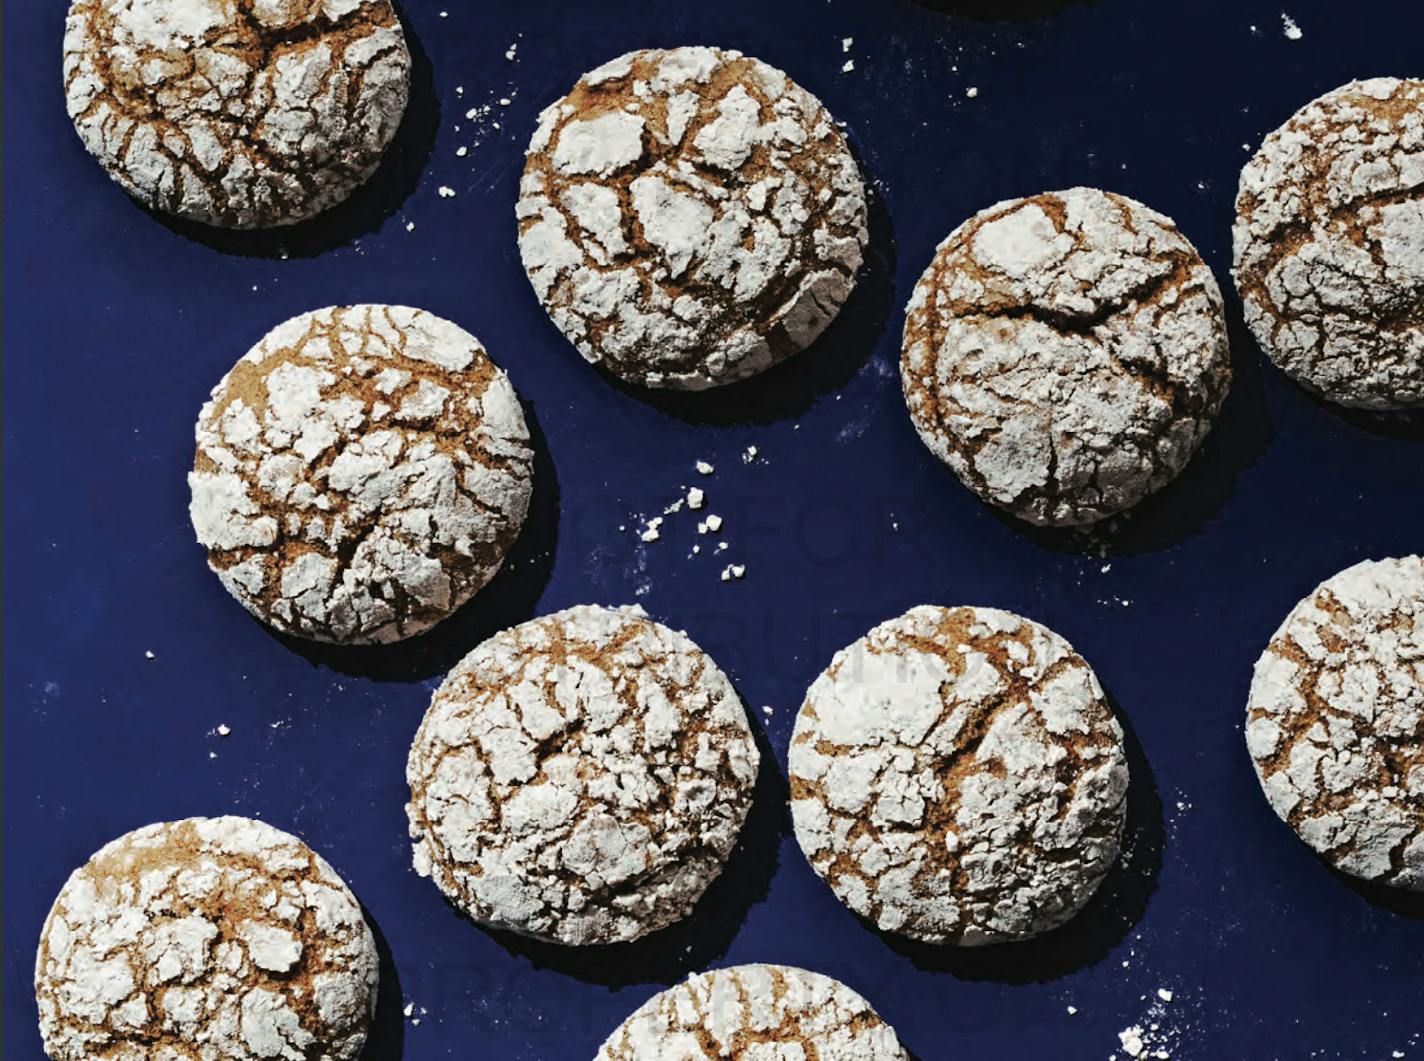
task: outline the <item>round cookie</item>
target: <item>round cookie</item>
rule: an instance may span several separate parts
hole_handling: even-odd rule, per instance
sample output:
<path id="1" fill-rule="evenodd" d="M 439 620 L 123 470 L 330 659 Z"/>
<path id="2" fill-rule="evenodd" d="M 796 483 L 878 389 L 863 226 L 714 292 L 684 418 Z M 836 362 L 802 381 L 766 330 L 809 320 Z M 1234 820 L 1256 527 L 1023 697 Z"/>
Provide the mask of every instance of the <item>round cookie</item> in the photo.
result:
<path id="1" fill-rule="evenodd" d="M 284 633 L 345 645 L 390 642 L 420 633 L 452 613 L 494 577 L 526 516 L 531 495 L 532 455 L 527 427 L 514 388 L 475 338 L 455 325 L 424 311 L 396 306 L 360 305 L 305 313 L 271 330 L 217 385 L 198 419 L 190 512 L 197 536 L 224 585 L 253 615 Z"/>
<path id="2" fill-rule="evenodd" d="M 1424 406 L 1424 81 L 1381 78 L 1350 83 L 1309 103 L 1269 136 L 1241 174 L 1233 236 L 1236 281 L 1251 332 L 1275 364 L 1292 378 L 1327 399 L 1354 408 L 1385 410 Z"/>
<path id="3" fill-rule="evenodd" d="M 979 497 L 1032 524 L 1052 526 L 1086 525 L 1126 510 L 1176 477 L 1205 438 L 1229 388 L 1231 373 L 1223 300 L 1211 272 L 1171 220 L 1124 196 L 1084 187 L 996 204 L 971 218 L 940 244 L 907 309 L 901 370 L 905 398 L 921 440 Z"/>
<path id="4" fill-rule="evenodd" d="M 1022 939 L 1048 931 L 1069 920 L 1092 896 L 1116 858 L 1125 821 L 1128 774 L 1122 732 L 1091 669 L 1060 636 L 1020 616 L 989 608 L 920 606 L 879 626 L 838 654 L 812 685 L 795 723 L 788 759 L 795 835 L 809 862 L 847 906 L 882 929 L 928 943 L 970 946 Z"/>
<path id="5" fill-rule="evenodd" d="M 657 994 L 630 1016 L 602 1045 L 595 1061 L 766 1061 L 816 1058 L 820 1061 L 910 1061 L 894 1032 L 859 994 L 834 979 L 798 968 L 763 964 L 748 964 L 696 974 L 683 983 Z"/>
<path id="6" fill-rule="evenodd" d="M 534 289 L 557 326 L 587 359 L 625 380 L 650 387 L 700 390 L 752 376 L 808 346 L 834 318 L 852 290 L 867 238 L 865 192 L 845 138 L 819 101 L 781 72 L 739 52 L 702 47 L 631 52 L 585 75 L 568 95 L 543 111 L 529 148 L 517 209 L 521 257 Z"/>
<path id="7" fill-rule="evenodd" d="M 249 230 L 306 220 L 348 197 L 375 169 L 406 108 L 411 60 L 401 27 L 389 0 L 262 0 L 72 0 L 64 40 L 64 79 L 68 112 L 86 148 L 124 189 L 152 209 L 216 226 Z"/>
<path id="8" fill-rule="evenodd" d="M 241 1061 L 274 1058 L 344 1061 L 360 1055 L 376 1005 L 379 954 L 356 899 L 330 866 L 298 839 L 256 820 L 225 816 L 152 824 L 113 840 L 68 878 L 44 924 L 36 960 L 35 987 L 44 1049 L 53 1061 L 181 1061 Z"/>
<path id="9" fill-rule="evenodd" d="M 407 768 L 411 799 L 407 807 L 416 871 L 432 878 L 452 903 L 482 924 L 565 944 L 601 944 L 631 940 L 683 918 L 724 866 L 750 807 L 759 758 L 743 706 L 724 673 L 686 636 L 651 621 L 638 609 L 579 606 L 498 633 L 465 657 L 439 688 L 411 747 Z"/>
<path id="10" fill-rule="evenodd" d="M 1291 611 L 1256 664 L 1247 713 L 1246 742 L 1267 800 L 1303 841 L 1336 868 L 1355 877 L 1424 892 L 1424 558 L 1413 556 L 1360 563 L 1325 581 Z"/>

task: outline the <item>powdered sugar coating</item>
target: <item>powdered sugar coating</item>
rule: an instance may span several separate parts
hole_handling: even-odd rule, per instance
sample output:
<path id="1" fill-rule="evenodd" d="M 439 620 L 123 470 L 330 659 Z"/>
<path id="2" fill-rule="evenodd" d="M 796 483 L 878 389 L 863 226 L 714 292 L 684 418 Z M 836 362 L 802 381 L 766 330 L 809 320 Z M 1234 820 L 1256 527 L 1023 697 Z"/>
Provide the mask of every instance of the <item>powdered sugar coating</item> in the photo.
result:
<path id="1" fill-rule="evenodd" d="M 1412 556 L 1360 563 L 1328 579 L 1292 610 L 1256 664 L 1247 712 L 1246 741 L 1265 794 L 1275 811 L 1307 844 L 1338 869 L 1353 876 L 1424 892 L 1424 557 Z"/>
<path id="2" fill-rule="evenodd" d="M 1241 174 L 1234 238 L 1235 275 L 1249 325 L 1258 342 L 1281 369 L 1306 387 L 1341 405 L 1377 410 L 1424 406 L 1424 81 L 1381 78 L 1349 83 L 1309 103 L 1269 136 Z"/>
<path id="3" fill-rule="evenodd" d="M 259 1058 L 292 1061 L 344 1061 L 359 1056 L 376 1003 L 379 956 L 356 899 L 330 866 L 298 839 L 258 821 L 229 817 L 153 824 L 108 843 L 66 881 L 44 925 L 36 961 L 35 986 L 45 1051 L 57 1061 L 240 1061 Z"/>
<path id="4" fill-rule="evenodd" d="M 517 211 L 521 257 L 536 293 L 555 323 L 588 360 L 629 381 L 653 387 L 700 390 L 754 375 L 812 343 L 849 297 L 867 240 L 865 195 L 857 166 L 840 131 L 819 101 L 776 69 L 737 52 L 701 47 L 631 52 L 584 76 L 569 95 L 544 110 L 529 148 Z"/>
<path id="5" fill-rule="evenodd" d="M 901 369 L 905 397 L 916 428 L 925 444 L 983 499 L 1035 525 L 1070 526 L 1095 522 L 1129 508 L 1176 477 L 1207 435 L 1229 387 L 1231 374 L 1223 300 L 1211 272 L 1171 220 L 1124 196 L 1084 187 L 996 204 L 967 221 L 942 242 L 908 305 Z"/>
<path id="6" fill-rule="evenodd" d="M 634 939 L 684 917 L 729 857 L 750 805 L 759 759 L 743 706 L 726 677 L 687 636 L 648 620 L 638 609 L 580 606 L 543 617 L 495 635 L 468 655 L 442 683 L 412 745 L 406 771 L 412 798 L 407 806 L 416 870 L 433 878 L 449 900 L 481 923 L 566 944 L 600 944 Z"/>
<path id="7" fill-rule="evenodd" d="M 809 862 L 848 907 L 885 930 L 935 944 L 977 945 L 1025 938 L 1050 930 L 1071 918 L 1091 897 L 1116 858 L 1125 821 L 1128 774 L 1121 730 L 1091 669 L 1060 636 L 1024 618 L 990 608 L 920 606 L 881 625 L 839 653 L 811 687 L 796 720 L 789 756 L 793 818 L 797 839 Z"/>
<path id="8" fill-rule="evenodd" d="M 289 634 L 346 644 L 389 642 L 417 634 L 449 615 L 492 579 L 524 521 L 531 496 L 532 458 L 528 431 L 515 389 L 472 335 L 425 311 L 398 306 L 360 305 L 317 310 L 289 320 L 269 333 L 219 382 L 198 418 L 190 513 L 200 543 L 227 589 L 256 617 Z"/>
<path id="9" fill-rule="evenodd" d="M 86 148 L 127 191 L 153 209 L 218 226 L 246 229 L 293 223 L 315 215 L 347 197 L 373 172 L 399 124 L 408 100 L 410 60 L 402 29 L 389 0 L 73 0 L 65 27 L 64 76 L 68 111 Z"/>
<path id="10" fill-rule="evenodd" d="M 871 1061 L 909 1061 L 895 1034 L 862 997 L 837 980 L 802 969 L 777 965 L 751 964 L 704 972 L 658 994 L 633 1013 L 602 1045 L 595 1061 Z"/>

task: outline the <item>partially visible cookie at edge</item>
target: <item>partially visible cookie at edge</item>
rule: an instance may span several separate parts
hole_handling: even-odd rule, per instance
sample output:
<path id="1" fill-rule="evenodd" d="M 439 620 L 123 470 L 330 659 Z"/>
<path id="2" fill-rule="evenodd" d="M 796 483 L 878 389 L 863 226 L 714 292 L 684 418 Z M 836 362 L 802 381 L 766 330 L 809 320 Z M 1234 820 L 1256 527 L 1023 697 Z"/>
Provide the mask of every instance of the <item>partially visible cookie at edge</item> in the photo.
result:
<path id="1" fill-rule="evenodd" d="M 329 1061 L 351 1061 L 360 1055 L 376 1005 L 379 963 L 374 938 L 351 891 L 328 864 L 297 838 L 251 818 L 226 817 L 157 823 L 135 830 L 107 844 L 68 878 L 45 921 L 36 958 L 35 987 L 44 1048 L 52 1061 L 170 1061 L 196 1057 L 242 1061 L 281 1057 Z"/>
<path id="2" fill-rule="evenodd" d="M 628 53 L 585 75 L 568 95 L 544 110 L 529 147 L 517 211 L 521 257 L 541 304 L 585 358 L 626 381 L 650 387 L 699 390 L 749 377 L 803 349 L 819 336 L 851 294 L 867 240 L 865 191 L 858 168 L 841 131 L 819 101 L 776 68 L 736 52 L 702 46 Z"/>
<path id="3" fill-rule="evenodd" d="M 1424 892 L 1424 556 L 1361 562 L 1327 579 L 1289 613 L 1255 666 L 1247 712 L 1245 739 L 1261 785 L 1271 806 L 1308 846 L 1338 870 L 1361 879 Z"/>
<path id="4" fill-rule="evenodd" d="M 470 333 L 427 312 L 402 306 L 360 305 L 317 310 L 291 319 L 268 333 L 215 387 L 198 420 L 189 512 L 198 538 L 223 584 L 253 615 L 284 633 L 337 644 L 385 643 L 417 635 L 450 615 L 492 579 L 523 525 L 531 499 L 533 455 L 524 415 L 512 384 Z"/>
<path id="5" fill-rule="evenodd" d="M 1379 411 L 1424 407 L 1424 80 L 1378 78 L 1346 84 L 1309 103 L 1268 136 L 1241 174 L 1233 235 L 1235 275 L 1249 327 L 1261 347 L 1281 370 L 1316 394 L 1344 406 Z"/>
<path id="6" fill-rule="evenodd" d="M 811 686 L 796 720 L 788 757 L 795 835 L 809 863 L 846 905 L 881 929 L 926 943 L 972 946 L 1030 938 L 1066 923 L 1090 900 L 1116 859 L 1125 823 L 1128 774 L 1122 731 L 1092 670 L 1061 636 L 1020 616 L 990 608 L 920 606 L 878 626 L 838 654 Z"/>
<path id="7" fill-rule="evenodd" d="M 242 230 L 302 222 L 344 200 L 373 173 L 399 125 L 408 101 L 411 58 L 400 23 L 389 0 L 263 0 L 72 0 L 64 40 L 64 84 L 68 112 L 85 147 L 126 191 L 154 210 L 212 225 Z"/>
<path id="8" fill-rule="evenodd" d="M 683 918 L 725 866 L 750 808 L 760 758 L 743 704 L 723 672 L 689 637 L 648 619 L 639 609 L 579 606 L 526 622 L 489 638 L 453 669 L 436 693 L 410 749 L 406 772 L 411 795 L 407 810 L 417 872 L 432 879 L 454 906 L 484 925 L 571 946 L 631 941 Z"/>
<path id="9" fill-rule="evenodd" d="M 751 963 L 702 973 L 653 997 L 629 1017 L 602 1045 L 595 1061 L 763 1061 L 818 1058 L 822 1061 L 910 1061 L 894 1031 L 859 994 L 833 978 L 794 967 Z"/>
<path id="10" fill-rule="evenodd" d="M 901 366 L 903 390 L 914 426 L 927 447 L 982 499 L 1033 525 L 1078 526 L 1098 522 L 1134 506 L 1178 476 L 1207 436 L 1230 388 L 1231 370 L 1223 299 L 1209 268 L 1170 219 L 1124 196 L 1087 187 L 998 203 L 965 222 L 940 244 L 907 309 Z"/>

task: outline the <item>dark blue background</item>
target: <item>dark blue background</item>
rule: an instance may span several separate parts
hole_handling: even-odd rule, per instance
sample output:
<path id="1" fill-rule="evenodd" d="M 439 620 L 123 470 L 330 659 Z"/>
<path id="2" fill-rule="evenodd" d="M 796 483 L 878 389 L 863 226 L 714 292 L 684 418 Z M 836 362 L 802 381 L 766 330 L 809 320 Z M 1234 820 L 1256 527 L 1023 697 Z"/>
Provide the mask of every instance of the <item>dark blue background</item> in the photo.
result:
<path id="1" fill-rule="evenodd" d="M 1266 807 L 1243 749 L 1240 724 L 1251 664 L 1286 610 L 1321 579 L 1360 559 L 1420 551 L 1424 440 L 1418 420 L 1364 421 L 1315 402 L 1260 359 L 1229 289 L 1237 378 L 1218 430 L 1183 477 L 1118 526 L 1085 539 L 1030 533 L 982 508 L 917 441 L 900 400 L 897 364 L 903 305 L 938 240 L 973 211 L 1002 198 L 1081 183 L 1123 191 L 1174 217 L 1229 287 L 1229 234 L 1236 173 L 1264 134 L 1310 98 L 1357 75 L 1419 75 L 1424 7 L 1411 1 L 1286 0 L 1304 39 L 1286 38 L 1278 0 L 1109 0 L 992 22 L 909 0 L 603 0 L 599 3 L 408 1 L 404 14 L 420 57 L 408 122 L 376 182 L 325 220 L 277 236 L 228 236 L 160 220 L 131 203 L 85 154 L 64 114 L 60 73 L 62 2 L 5 3 L 5 413 L 4 1056 L 40 1057 L 29 981 L 39 926 L 65 876 L 106 840 L 149 821 L 228 812 L 258 816 L 307 838 L 349 881 L 383 935 L 385 985 L 372 1058 L 583 1059 L 644 998 L 696 968 L 757 960 L 799 964 L 837 976 L 867 995 L 921 1058 L 1107 1058 L 1124 1026 L 1156 1021 L 1178 1058 L 1384 1058 L 1421 1053 L 1424 926 L 1419 901 L 1354 885 L 1319 864 Z M 517 261 L 512 210 L 523 151 L 536 114 L 587 69 L 630 48 L 690 43 L 736 47 L 786 69 L 845 121 L 875 192 L 871 257 L 845 314 L 814 350 L 742 389 L 682 400 L 620 390 L 583 363 L 542 314 Z M 622 952 L 575 955 L 495 936 L 460 920 L 409 867 L 402 772 L 408 742 L 444 669 L 492 630 L 572 603 L 636 601 L 701 642 L 733 677 L 765 733 L 768 769 L 742 849 L 691 921 Z M 995 604 L 1057 628 L 1093 663 L 1134 736 L 1132 825 L 1124 864 L 1080 921 L 1039 943 L 990 952 L 934 953 L 880 938 L 845 911 L 806 866 L 787 830 L 782 762 L 799 697 L 833 652 L 877 621 L 924 602 Z M 194 417 L 209 387 L 269 326 L 313 306 L 367 300 L 421 305 L 478 333 L 526 398 L 541 439 L 536 507 L 510 566 L 475 603 L 425 641 L 389 650 L 336 652 L 278 640 L 245 615 L 208 572 L 185 515 Z M 694 520 L 674 516 L 651 546 L 634 530 L 695 481 L 726 521 L 727 554 L 689 557 Z M 716 575 L 728 560 L 747 564 L 746 580 L 724 585 Z M 717 465 L 710 481 L 692 472 L 699 457 Z M 487 118 L 463 112 L 506 96 Z"/>

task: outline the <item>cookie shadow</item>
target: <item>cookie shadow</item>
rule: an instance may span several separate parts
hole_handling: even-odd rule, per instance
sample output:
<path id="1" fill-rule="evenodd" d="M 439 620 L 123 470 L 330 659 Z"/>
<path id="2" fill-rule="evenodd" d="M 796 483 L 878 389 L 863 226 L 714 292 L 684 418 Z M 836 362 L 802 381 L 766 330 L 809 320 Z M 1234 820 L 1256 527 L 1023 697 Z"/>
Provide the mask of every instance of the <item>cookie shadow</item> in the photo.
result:
<path id="1" fill-rule="evenodd" d="M 1417 921 L 1424 921 L 1424 892 L 1409 890 L 1351 876 L 1326 864 L 1331 873 L 1350 889 L 1371 905 L 1398 916 Z"/>
<path id="2" fill-rule="evenodd" d="M 778 865 L 781 840 L 790 832 L 789 790 L 765 733 L 753 720 L 749 723 L 761 757 L 751 806 L 737 842 L 721 874 L 709 886 L 685 918 L 633 942 L 581 947 L 560 945 L 485 926 L 478 926 L 507 952 L 527 959 L 535 968 L 548 969 L 585 982 L 616 988 L 652 982 L 669 987 L 714 964 L 726 953 L 751 907 L 765 900 Z"/>
<path id="3" fill-rule="evenodd" d="M 379 958 L 379 980 L 376 1009 L 365 1046 L 360 1055 L 360 1061 L 400 1061 L 404 1051 L 404 1029 L 403 992 L 391 949 L 382 931 L 370 911 L 362 904 L 362 914 L 373 935 Z"/>
<path id="4" fill-rule="evenodd" d="M 291 225 L 252 230 L 227 229 L 173 216 L 145 208 L 152 218 L 173 232 L 225 254 L 268 259 L 309 258 L 343 246 L 378 230 L 416 189 L 433 152 L 440 119 L 440 107 L 431 62 L 397 2 L 397 10 L 411 55 L 410 95 L 404 116 L 374 173 L 344 201 L 310 219 Z"/>
<path id="5" fill-rule="evenodd" d="M 1022 22 L 1035 20 L 1059 13 L 1069 8 L 1089 2 L 1086 0 L 916 0 L 924 7 L 947 14 L 985 22 Z"/>
<path id="6" fill-rule="evenodd" d="M 1424 442 L 1424 408 L 1384 411 L 1373 411 L 1343 406 L 1329 401 L 1318 394 L 1292 381 L 1292 385 L 1307 397 L 1309 401 L 1352 428 L 1395 440 L 1409 442 Z"/>
<path id="7" fill-rule="evenodd" d="M 619 391 L 667 414 L 690 423 L 719 426 L 765 424 L 793 418 L 809 409 L 821 397 L 839 390 L 859 372 L 884 333 L 893 299 L 896 248 L 893 225 L 882 197 L 871 183 L 859 152 L 853 151 L 866 179 L 868 237 L 864 260 L 850 297 L 823 334 L 807 348 L 755 377 L 704 391 L 662 390 L 635 385 L 600 369 L 600 375 Z"/>
<path id="8" fill-rule="evenodd" d="M 1244 322 L 1238 302 L 1231 300 L 1226 311 L 1232 366 L 1232 384 L 1211 432 L 1178 476 L 1130 510 L 1086 528 L 1046 528 L 1029 525 L 991 506 L 994 516 L 1049 552 L 1102 556 L 1143 554 L 1166 548 L 1193 537 L 1207 527 L 1235 493 L 1237 481 L 1267 450 L 1275 434 L 1269 411 L 1258 350 Z"/>
<path id="9" fill-rule="evenodd" d="M 1161 871 L 1165 835 L 1160 794 L 1138 738 L 1116 700 L 1108 693 L 1108 700 L 1122 728 L 1130 775 L 1125 826 L 1118 859 L 1088 904 L 1070 922 L 1041 936 L 1024 941 L 977 947 L 938 946 L 906 939 L 866 924 L 890 946 L 922 971 L 947 973 L 963 980 L 1024 984 L 1055 980 L 1103 960 L 1123 940 L 1144 915 Z"/>
<path id="10" fill-rule="evenodd" d="M 388 645 L 340 646 L 296 637 L 262 626 L 271 636 L 314 665 L 323 666 L 345 674 L 391 682 L 418 681 L 446 673 L 474 647 L 496 633 L 531 618 L 551 574 L 557 549 L 560 505 L 556 471 L 547 442 L 529 401 L 521 401 L 529 430 L 533 461 L 533 482 L 530 508 L 521 532 L 494 578 L 453 614 L 425 633 Z"/>

